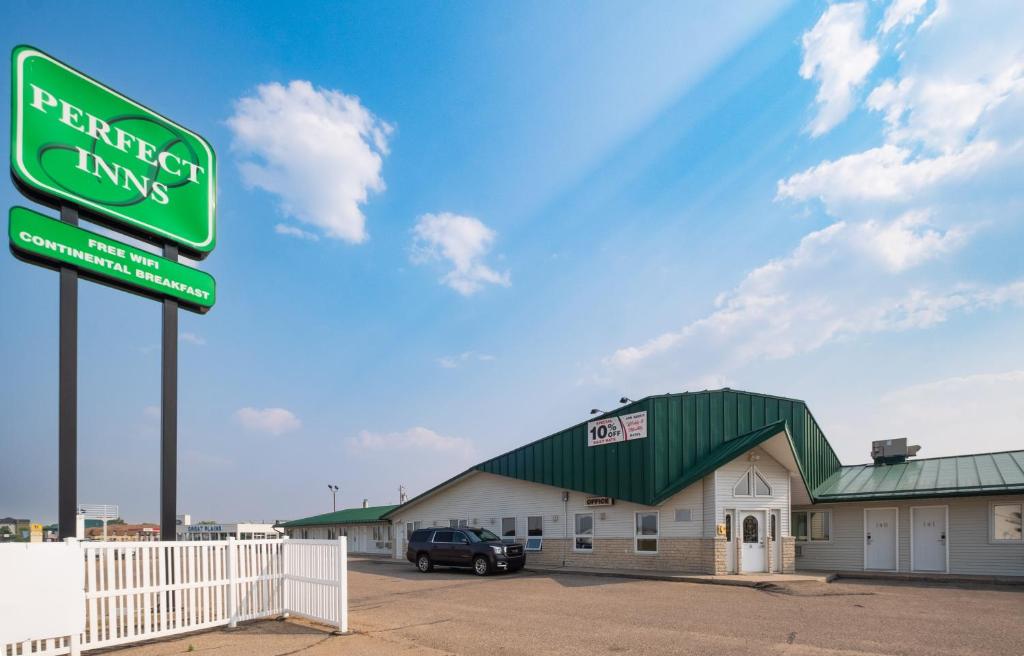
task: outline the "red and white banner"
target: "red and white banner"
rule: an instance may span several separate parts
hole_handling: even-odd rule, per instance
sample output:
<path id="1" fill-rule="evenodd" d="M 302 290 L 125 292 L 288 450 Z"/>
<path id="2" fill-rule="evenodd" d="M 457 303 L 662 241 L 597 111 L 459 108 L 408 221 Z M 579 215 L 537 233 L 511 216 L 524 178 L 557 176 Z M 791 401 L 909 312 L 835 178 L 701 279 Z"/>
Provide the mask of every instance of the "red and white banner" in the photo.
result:
<path id="1" fill-rule="evenodd" d="M 588 442 L 588 447 L 598 446 L 613 443 L 645 438 L 647 437 L 647 411 L 600 419 L 588 422 L 587 430 Z"/>

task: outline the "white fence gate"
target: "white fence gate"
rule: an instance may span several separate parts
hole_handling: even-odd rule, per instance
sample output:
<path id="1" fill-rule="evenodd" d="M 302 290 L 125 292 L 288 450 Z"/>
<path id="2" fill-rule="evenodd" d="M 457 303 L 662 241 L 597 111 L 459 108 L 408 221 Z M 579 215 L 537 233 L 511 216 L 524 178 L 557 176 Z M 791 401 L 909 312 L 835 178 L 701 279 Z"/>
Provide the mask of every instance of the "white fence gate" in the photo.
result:
<path id="1" fill-rule="evenodd" d="M 84 616 L 84 631 L 78 636 L 22 636 L 15 642 L 0 643 L 0 656 L 11 656 L 76 654 L 81 650 L 108 647 L 236 623 L 242 621 L 291 614 L 299 615 L 334 626 L 347 633 L 347 545 L 344 537 L 337 540 L 233 540 L 224 541 L 77 543 L 83 559 L 84 583 L 81 600 Z M 18 635 L 18 616 L 0 617 L 0 636 Z M 36 545 L 0 545 L 0 572 L 6 549 L 35 547 Z M 47 590 L 8 590 L 8 594 L 47 594 Z"/>

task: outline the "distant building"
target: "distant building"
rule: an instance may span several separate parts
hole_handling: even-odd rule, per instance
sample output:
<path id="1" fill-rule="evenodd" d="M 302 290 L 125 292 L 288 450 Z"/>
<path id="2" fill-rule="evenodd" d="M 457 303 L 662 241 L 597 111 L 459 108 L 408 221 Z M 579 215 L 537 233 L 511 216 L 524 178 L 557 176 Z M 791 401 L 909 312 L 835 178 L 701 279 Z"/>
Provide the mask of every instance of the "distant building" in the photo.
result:
<path id="1" fill-rule="evenodd" d="M 275 530 L 273 523 L 230 523 L 204 522 L 192 523 L 190 514 L 177 515 L 176 540 L 225 540 L 230 537 L 241 540 L 278 538 L 282 535 Z"/>
<path id="2" fill-rule="evenodd" d="M 31 521 L 28 519 L 17 519 L 12 517 L 0 518 L 0 540 L 5 541 L 29 541 L 31 534 Z"/>
<path id="3" fill-rule="evenodd" d="M 368 507 L 365 501 L 363 507 L 346 509 L 282 523 L 278 526 L 284 529 L 289 537 L 295 539 L 333 539 L 344 536 L 348 538 L 348 549 L 350 553 L 375 554 L 387 555 L 391 553 L 393 539 L 391 522 L 382 516 L 398 507 L 394 505 Z"/>
<path id="4" fill-rule="evenodd" d="M 106 541 L 156 541 L 160 539 L 160 526 L 152 523 L 130 524 L 116 524 L 107 524 L 106 533 Z M 103 540 L 103 527 L 94 527 L 86 529 L 86 539 L 93 540 Z"/>

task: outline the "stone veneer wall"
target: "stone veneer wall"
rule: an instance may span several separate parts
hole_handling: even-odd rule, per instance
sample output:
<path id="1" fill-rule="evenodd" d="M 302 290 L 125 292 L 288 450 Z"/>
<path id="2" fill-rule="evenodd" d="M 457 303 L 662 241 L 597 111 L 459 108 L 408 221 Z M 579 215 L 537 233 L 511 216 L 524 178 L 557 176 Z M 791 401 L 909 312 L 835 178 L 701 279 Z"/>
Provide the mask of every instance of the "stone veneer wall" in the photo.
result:
<path id="1" fill-rule="evenodd" d="M 725 539 L 687 538 L 659 538 L 658 554 L 639 554 L 634 552 L 634 543 L 632 538 L 595 538 L 592 552 L 573 551 L 573 539 L 553 538 L 545 537 L 542 552 L 526 552 L 527 565 L 552 566 L 562 566 L 564 555 L 565 565 L 571 567 L 650 570 L 671 572 L 706 573 L 725 573 Z"/>
<path id="2" fill-rule="evenodd" d="M 795 537 L 789 536 L 783 536 L 782 539 L 782 573 L 795 573 Z"/>

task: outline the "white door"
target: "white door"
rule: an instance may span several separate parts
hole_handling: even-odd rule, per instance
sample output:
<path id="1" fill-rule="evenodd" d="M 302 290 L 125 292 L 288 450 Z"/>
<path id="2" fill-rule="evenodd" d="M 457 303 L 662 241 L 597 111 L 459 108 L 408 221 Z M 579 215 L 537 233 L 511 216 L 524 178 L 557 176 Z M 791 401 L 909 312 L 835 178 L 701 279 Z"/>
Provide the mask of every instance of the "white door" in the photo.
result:
<path id="1" fill-rule="evenodd" d="M 726 547 L 726 562 L 727 572 L 731 574 L 736 572 L 736 543 L 735 536 L 733 532 L 734 526 L 734 513 L 728 510 L 725 514 L 726 538 L 727 542 Z"/>
<path id="2" fill-rule="evenodd" d="M 739 527 L 741 539 L 741 572 L 762 572 L 766 571 L 764 513 L 760 511 L 747 511 L 740 513 L 741 521 Z"/>
<path id="3" fill-rule="evenodd" d="M 781 537 L 780 530 L 781 522 L 780 511 L 772 510 L 770 516 L 769 537 L 770 535 L 772 552 L 771 557 L 771 571 L 782 573 L 781 550 Z"/>
<path id="4" fill-rule="evenodd" d="M 916 508 L 911 509 L 912 518 L 913 570 L 920 571 L 945 572 L 947 568 L 946 561 L 946 506 L 941 506 Z"/>
<path id="5" fill-rule="evenodd" d="M 865 509 L 865 569 L 893 571 L 897 569 L 897 510 L 889 508 L 883 509 Z"/>

